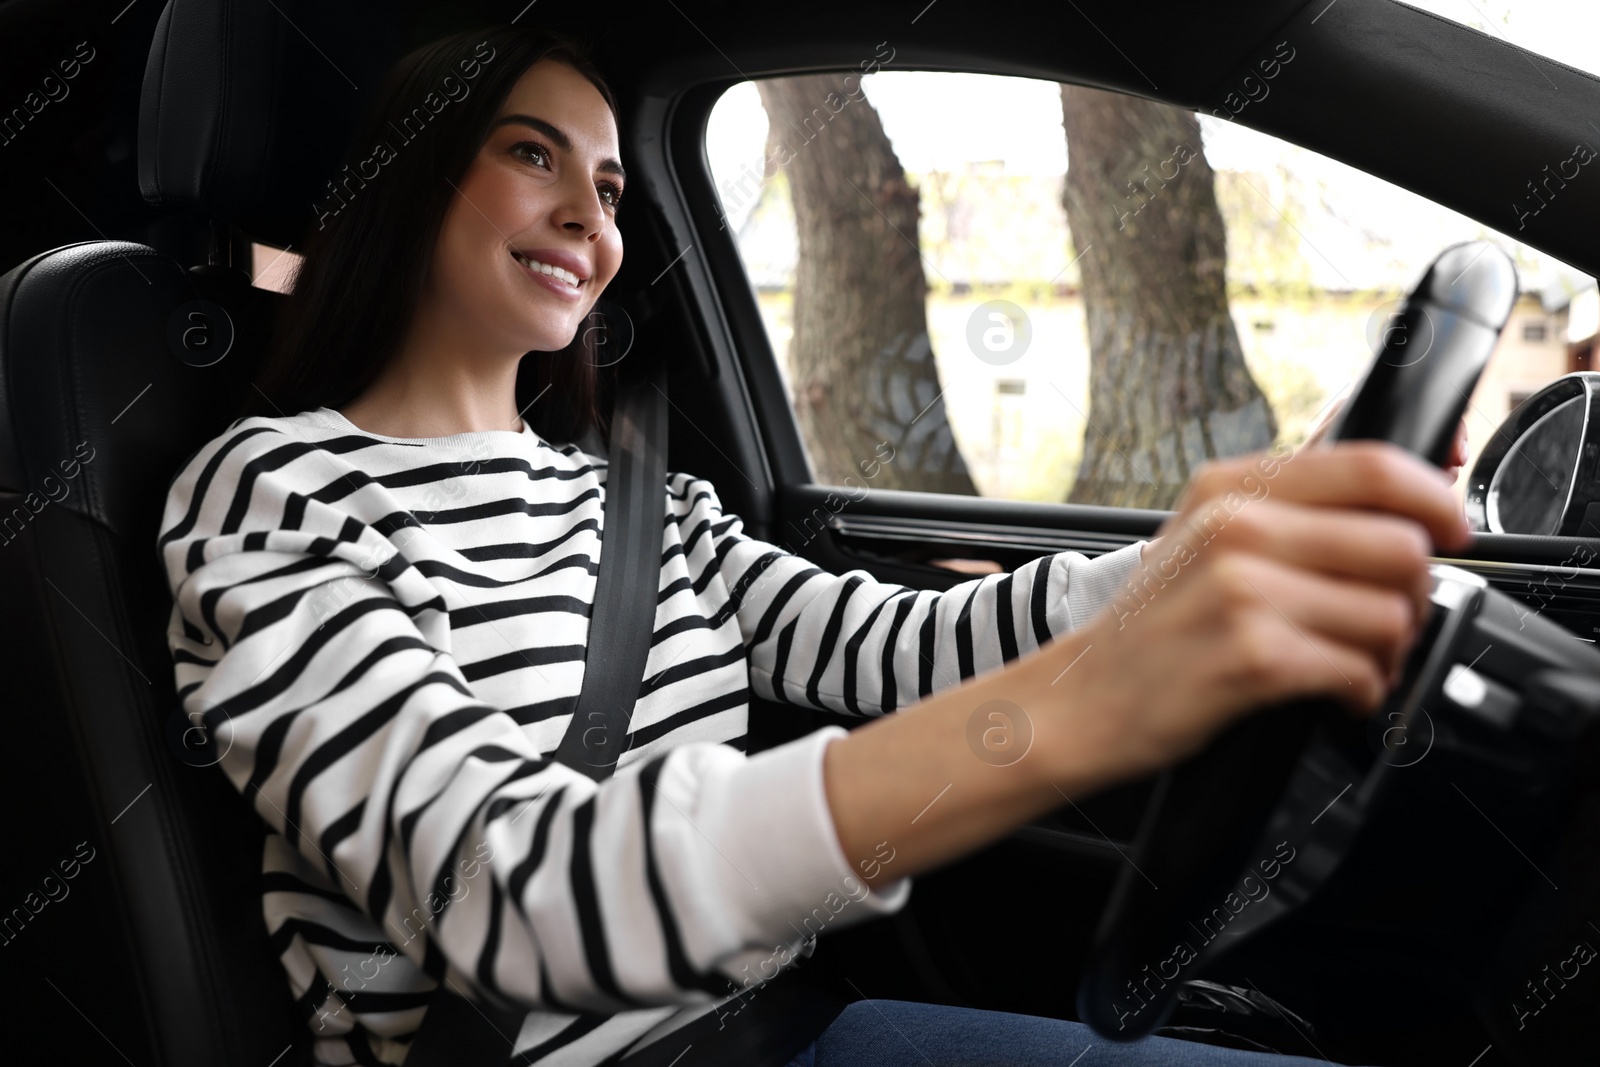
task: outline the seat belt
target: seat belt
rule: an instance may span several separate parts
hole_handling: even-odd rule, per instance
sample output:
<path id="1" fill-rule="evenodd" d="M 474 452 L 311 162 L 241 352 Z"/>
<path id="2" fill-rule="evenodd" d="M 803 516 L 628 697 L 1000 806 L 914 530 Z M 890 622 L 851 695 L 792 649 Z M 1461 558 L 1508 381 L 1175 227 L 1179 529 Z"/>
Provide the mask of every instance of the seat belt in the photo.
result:
<path id="1" fill-rule="evenodd" d="M 625 747 L 631 715 L 643 678 L 655 624 L 666 510 L 665 487 L 668 419 L 664 366 L 659 360 L 651 377 L 622 386 L 613 412 L 600 561 L 585 650 L 585 673 L 574 714 L 554 756 L 557 760 L 599 781 L 609 777 Z"/>
<path id="2" fill-rule="evenodd" d="M 585 653 L 585 673 L 574 715 L 557 749 L 556 759 L 600 782 L 609 776 L 624 749 L 629 719 L 641 685 L 654 628 L 666 507 L 665 477 L 668 419 L 665 366 L 659 363 L 649 378 L 621 386 L 615 405 L 610 440 L 601 555 Z M 850 1000 L 811 975 L 789 973 L 753 988 L 736 1009 L 712 1010 L 615 1062 L 615 1067 L 783 1067 L 841 1012 Z M 441 981 L 433 995 L 403 1067 L 506 1067 L 527 1010 L 470 1002 Z"/>

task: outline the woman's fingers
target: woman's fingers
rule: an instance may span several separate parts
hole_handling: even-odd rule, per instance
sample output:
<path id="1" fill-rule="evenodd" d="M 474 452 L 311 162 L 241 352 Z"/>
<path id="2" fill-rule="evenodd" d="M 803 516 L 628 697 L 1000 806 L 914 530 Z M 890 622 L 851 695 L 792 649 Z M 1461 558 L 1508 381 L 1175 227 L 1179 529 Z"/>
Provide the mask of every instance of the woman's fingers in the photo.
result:
<path id="1" fill-rule="evenodd" d="M 1329 509 L 1312 509 L 1268 498 L 1246 504 L 1222 523 L 1187 521 L 1188 538 L 1165 538 L 1144 561 L 1162 578 L 1171 579 L 1188 556 L 1211 548 L 1249 552 L 1312 572 L 1387 587 L 1410 599 L 1417 621 L 1426 617 L 1432 585 L 1428 572 L 1431 547 L 1425 530 L 1413 521 L 1387 514 Z"/>
<path id="2" fill-rule="evenodd" d="M 1119 629 L 1138 627 L 1142 639 L 1185 672 L 1214 679 L 1242 705 L 1256 705 L 1289 697 L 1325 692 L 1363 709 L 1375 708 L 1414 640 L 1419 624 L 1410 589 L 1345 580 L 1241 549 L 1217 547 L 1192 562 L 1193 575 L 1176 581 L 1159 578 L 1157 570 L 1135 578 L 1131 592 L 1113 610 Z M 1340 665 L 1339 688 L 1326 671 L 1330 662 Z M 1326 658 L 1310 663 L 1302 653 L 1319 648 Z M 1334 657 L 1329 644 L 1343 650 Z"/>
<path id="3" fill-rule="evenodd" d="M 1190 517 L 1203 524 L 1213 524 L 1253 502 L 1269 498 L 1310 506 L 1384 511 L 1421 523 L 1436 544 L 1448 550 L 1464 547 L 1472 535 L 1445 473 L 1390 443 L 1352 440 L 1325 448 L 1303 449 L 1282 459 L 1270 453 L 1211 461 L 1196 471 L 1179 502 L 1178 522 Z"/>
<path id="4" fill-rule="evenodd" d="M 1301 646 L 1307 643 L 1325 654 L 1330 643 L 1353 655 L 1366 658 L 1365 664 L 1358 664 L 1360 677 L 1353 677 L 1347 669 L 1341 677 L 1348 687 L 1331 694 L 1364 708 L 1374 707 L 1386 688 L 1386 680 L 1400 667 L 1419 627 L 1410 593 L 1390 587 L 1340 580 L 1262 556 L 1239 555 L 1231 562 L 1237 573 L 1222 580 L 1244 582 L 1244 589 L 1237 591 L 1236 610 L 1256 613 L 1270 626 L 1278 622 L 1276 643 L 1280 658 L 1269 678 L 1263 678 L 1263 699 L 1277 699 L 1295 692 L 1304 684 L 1306 663 Z"/>

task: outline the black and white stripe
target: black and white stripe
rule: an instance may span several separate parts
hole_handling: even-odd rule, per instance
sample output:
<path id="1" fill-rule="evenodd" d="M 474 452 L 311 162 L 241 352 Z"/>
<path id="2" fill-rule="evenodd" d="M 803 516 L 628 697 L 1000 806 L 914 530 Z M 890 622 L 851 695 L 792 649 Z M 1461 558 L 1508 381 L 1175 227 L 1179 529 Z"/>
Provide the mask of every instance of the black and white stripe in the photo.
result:
<path id="1" fill-rule="evenodd" d="M 1093 561 L 1063 553 L 938 593 L 878 582 L 863 571 L 833 576 L 791 553 L 746 537 L 705 480 L 670 473 L 654 638 L 617 773 L 601 784 L 552 760 L 581 688 L 603 513 L 606 462 L 523 430 L 399 440 L 361 432 L 329 407 L 286 418 L 244 418 L 193 455 L 171 485 L 157 545 L 175 598 L 168 634 L 181 705 L 210 728 L 224 772 L 271 828 L 263 861 L 267 923 L 323 1063 L 400 1063 L 437 982 L 530 1009 L 516 1044 L 524 1063 L 592 1064 L 730 998 L 777 948 L 799 949 L 798 924 L 828 895 L 852 886 L 821 787 L 822 750 L 845 731 L 833 726 L 747 758 L 749 695 L 873 717 L 997 666 L 1085 619 L 1116 591 L 1137 557 L 1134 547 Z M 901 908 L 911 887 L 905 878 L 866 895 L 831 923 L 831 930 Z"/>

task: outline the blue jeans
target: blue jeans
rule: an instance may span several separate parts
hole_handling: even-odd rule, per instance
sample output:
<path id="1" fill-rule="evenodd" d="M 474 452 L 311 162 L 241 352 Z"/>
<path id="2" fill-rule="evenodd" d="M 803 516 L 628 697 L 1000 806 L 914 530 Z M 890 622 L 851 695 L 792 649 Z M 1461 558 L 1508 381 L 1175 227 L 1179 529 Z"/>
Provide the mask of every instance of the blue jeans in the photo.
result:
<path id="1" fill-rule="evenodd" d="M 1326 1067 L 1327 1059 L 1249 1052 L 1155 1036 L 1130 1044 L 1103 1040 L 1084 1024 L 1056 1019 L 904 1001 L 868 999 L 852 1003 L 787 1067 L 1102 1067 Z"/>

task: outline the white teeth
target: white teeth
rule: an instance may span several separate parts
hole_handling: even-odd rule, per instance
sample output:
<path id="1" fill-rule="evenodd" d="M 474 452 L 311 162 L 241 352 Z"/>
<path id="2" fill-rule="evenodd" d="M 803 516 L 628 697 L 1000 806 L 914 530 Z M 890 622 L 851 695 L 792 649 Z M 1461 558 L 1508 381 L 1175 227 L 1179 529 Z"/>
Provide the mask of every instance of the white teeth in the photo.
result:
<path id="1" fill-rule="evenodd" d="M 557 278 L 568 285 L 576 288 L 580 284 L 580 280 L 574 273 L 552 265 L 529 259 L 519 252 L 513 251 L 513 256 L 522 264 L 537 272 Z"/>

